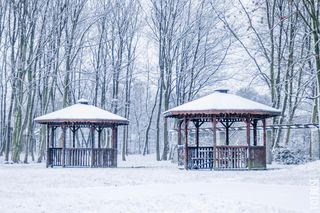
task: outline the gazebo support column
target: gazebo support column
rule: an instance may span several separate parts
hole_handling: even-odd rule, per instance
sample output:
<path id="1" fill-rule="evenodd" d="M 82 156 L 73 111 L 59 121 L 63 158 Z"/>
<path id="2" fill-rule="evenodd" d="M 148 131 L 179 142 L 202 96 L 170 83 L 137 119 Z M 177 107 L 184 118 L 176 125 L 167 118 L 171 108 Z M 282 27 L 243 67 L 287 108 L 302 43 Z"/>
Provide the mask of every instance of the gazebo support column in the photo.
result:
<path id="1" fill-rule="evenodd" d="M 100 150 L 101 146 L 101 133 L 103 129 L 104 128 L 99 127 L 97 130 L 98 134 L 98 147 Z"/>
<path id="2" fill-rule="evenodd" d="M 181 127 L 183 122 L 183 120 L 179 121 L 178 122 L 178 145 L 182 145 L 181 131 Z"/>
<path id="3" fill-rule="evenodd" d="M 263 126 L 263 144 L 265 148 L 266 146 L 267 137 L 266 130 L 266 119 L 264 119 L 262 120 Z"/>
<path id="4" fill-rule="evenodd" d="M 47 154 L 46 163 L 46 167 L 47 169 L 50 163 L 50 148 L 49 150 L 50 137 L 49 132 L 50 134 L 50 127 L 51 126 L 47 125 L 47 131 L 46 135 L 47 134 L 46 146 Z"/>
<path id="5" fill-rule="evenodd" d="M 226 136 L 225 140 L 226 138 L 225 145 L 229 145 L 229 123 L 227 120 L 225 125 L 226 133 L 225 138 Z"/>
<path id="6" fill-rule="evenodd" d="M 225 145 L 229 145 L 230 144 L 229 135 L 229 130 L 231 126 L 232 126 L 234 122 L 230 122 L 230 124 L 228 119 L 227 118 L 225 123 L 221 121 L 221 123 L 225 128 L 226 133 L 225 138 Z"/>
<path id="7" fill-rule="evenodd" d="M 248 169 L 251 169 L 251 164 L 250 149 L 250 118 L 247 118 L 246 121 L 246 134 L 247 142 L 248 150 L 247 155 L 248 161 L 247 159 L 248 165 Z"/>
<path id="8" fill-rule="evenodd" d="M 115 126 L 113 127 L 112 128 L 112 140 L 113 156 L 113 167 L 117 167 L 117 127 Z"/>
<path id="9" fill-rule="evenodd" d="M 52 126 L 51 129 L 51 137 L 50 135 L 51 139 L 50 140 L 51 144 L 51 148 L 54 148 L 55 146 L 55 139 L 54 132 L 56 128 L 57 127 Z M 51 155 L 50 146 L 49 148 L 49 152 L 47 156 L 48 160 L 49 158 L 49 163 L 51 166 L 52 167 L 53 167 L 53 163 L 52 160 L 54 159 L 51 159 Z"/>
<path id="10" fill-rule="evenodd" d="M 184 164 L 183 160 L 183 156 L 180 154 L 184 152 L 183 151 L 181 144 L 182 146 L 182 138 L 181 129 L 183 121 L 184 120 L 178 120 L 178 147 L 177 151 L 178 155 L 178 166 L 182 166 Z"/>
<path id="11" fill-rule="evenodd" d="M 213 161 L 212 159 L 213 169 L 217 168 L 216 167 L 216 132 L 217 120 L 215 117 L 212 119 L 212 123 L 213 139 L 213 154 L 212 152 Z"/>
<path id="12" fill-rule="evenodd" d="M 199 129 L 204 122 L 199 122 L 201 121 L 197 120 L 193 122 L 196 129 L 196 135 L 195 139 L 196 147 L 197 148 L 196 151 L 196 157 L 199 157 Z"/>
<path id="13" fill-rule="evenodd" d="M 95 131 L 95 127 L 93 126 L 92 125 L 90 129 L 91 135 L 91 167 L 94 167 L 95 163 L 94 161 L 95 159 L 94 146 L 95 148 L 95 133 L 94 135 Z"/>
<path id="14" fill-rule="evenodd" d="M 72 128 L 71 126 L 72 136 L 72 141 L 73 139 L 72 143 L 72 147 L 75 148 L 75 143 L 76 135 L 75 137 L 76 132 L 76 128 L 74 125 Z"/>
<path id="15" fill-rule="evenodd" d="M 66 138 L 66 126 L 62 126 L 62 132 L 63 130 L 62 136 L 63 134 L 62 141 L 62 155 L 61 159 L 62 163 L 62 167 L 65 167 L 65 152 L 66 140 L 65 142 Z"/>
<path id="16" fill-rule="evenodd" d="M 265 169 L 267 168 L 266 165 L 266 161 L 267 161 L 266 157 L 267 153 L 267 143 L 266 145 L 267 141 L 267 137 L 266 126 L 266 119 L 264 119 L 262 120 L 263 126 L 263 143 L 265 154 L 265 161 L 266 159 L 265 164 Z"/>
<path id="17" fill-rule="evenodd" d="M 185 142 L 185 157 L 184 155 L 185 161 L 185 169 L 188 170 L 188 121 L 185 116 L 184 121 L 184 134 L 185 138 L 184 136 Z"/>
<path id="18" fill-rule="evenodd" d="M 196 142 L 196 156 L 198 159 L 199 149 L 199 121 L 197 120 L 198 121 L 194 121 L 194 125 L 196 129 L 195 144 Z"/>
<path id="19" fill-rule="evenodd" d="M 51 144 L 51 148 L 55 148 L 55 139 L 54 132 L 56 128 L 57 127 L 52 126 L 51 129 L 51 139 L 50 140 Z"/>
<path id="20" fill-rule="evenodd" d="M 256 119 L 254 119 L 252 124 L 253 126 L 253 145 L 256 146 L 257 146 L 257 126 L 258 120 Z"/>

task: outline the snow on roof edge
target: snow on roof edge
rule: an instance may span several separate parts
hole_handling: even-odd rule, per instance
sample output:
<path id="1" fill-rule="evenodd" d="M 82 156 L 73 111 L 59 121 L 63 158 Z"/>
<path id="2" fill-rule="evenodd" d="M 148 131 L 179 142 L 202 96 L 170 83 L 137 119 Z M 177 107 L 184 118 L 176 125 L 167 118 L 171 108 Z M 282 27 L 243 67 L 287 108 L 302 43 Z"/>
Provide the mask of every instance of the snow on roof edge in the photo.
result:
<path id="1" fill-rule="evenodd" d="M 214 93 L 208 95 L 183 104 L 170 109 L 162 113 L 165 117 L 169 117 L 175 114 L 179 113 L 183 114 L 188 112 L 193 114 L 198 113 L 205 112 L 214 114 L 215 113 L 232 113 L 229 111 L 233 111 L 236 113 L 241 113 L 239 112 L 246 113 L 269 114 L 275 116 L 280 114 L 281 112 L 280 110 L 258 102 L 238 96 L 233 94 L 227 93 L 214 92 Z"/>
<path id="2" fill-rule="evenodd" d="M 108 122 L 129 123 L 129 120 L 123 117 L 97 107 L 92 105 L 82 104 L 78 103 L 56 111 L 40 116 L 34 119 L 35 122 L 39 123 L 62 122 L 93 122 L 91 123 Z"/>

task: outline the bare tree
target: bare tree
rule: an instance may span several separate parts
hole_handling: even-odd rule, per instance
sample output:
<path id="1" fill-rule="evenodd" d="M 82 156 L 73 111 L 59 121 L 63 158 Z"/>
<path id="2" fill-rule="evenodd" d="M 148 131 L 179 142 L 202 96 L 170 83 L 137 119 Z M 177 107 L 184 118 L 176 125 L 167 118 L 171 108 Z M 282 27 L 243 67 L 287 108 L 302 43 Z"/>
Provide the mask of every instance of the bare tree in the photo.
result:
<path id="1" fill-rule="evenodd" d="M 207 87 L 215 84 L 218 80 L 217 70 L 220 68 L 226 56 L 230 44 L 226 34 L 212 27 L 219 24 L 217 16 L 211 16 L 210 4 L 206 1 L 196 1 L 184 0 L 182 1 L 151 1 L 152 13 L 150 26 L 152 30 L 153 36 L 158 46 L 158 60 L 160 85 L 158 111 L 158 116 L 162 116 L 159 112 L 168 110 L 172 100 L 177 104 L 181 104 L 187 101 L 194 99 L 198 93 Z M 168 129 L 168 124 L 166 119 L 164 119 L 163 132 L 163 146 L 162 159 L 167 161 L 169 152 Z M 159 125 L 160 119 L 161 118 L 157 117 L 157 130 Z"/>
<path id="2" fill-rule="evenodd" d="M 307 70 L 309 62 L 310 54 L 308 39 L 309 32 L 306 32 L 305 24 L 299 16 L 299 12 L 302 7 L 301 3 L 295 2 L 288 2 L 279 0 L 269 1 L 259 1 L 245 4 L 244 1 L 238 0 L 236 2 L 245 18 L 248 28 L 238 28 L 227 15 L 218 12 L 213 5 L 213 9 L 217 14 L 222 22 L 247 54 L 255 67 L 257 73 L 265 84 L 269 88 L 272 106 L 281 109 L 281 116 L 278 118 L 274 118 L 273 122 L 279 124 L 287 123 L 291 124 L 295 116 L 297 110 L 305 100 L 305 97 L 310 90 L 309 85 L 311 85 L 314 79 Z M 273 148 L 277 148 L 284 138 L 284 144 L 288 144 L 290 139 L 290 129 L 286 131 L 285 137 L 282 129 L 273 131 Z M 247 40 L 243 34 L 251 34 L 251 40 Z"/>

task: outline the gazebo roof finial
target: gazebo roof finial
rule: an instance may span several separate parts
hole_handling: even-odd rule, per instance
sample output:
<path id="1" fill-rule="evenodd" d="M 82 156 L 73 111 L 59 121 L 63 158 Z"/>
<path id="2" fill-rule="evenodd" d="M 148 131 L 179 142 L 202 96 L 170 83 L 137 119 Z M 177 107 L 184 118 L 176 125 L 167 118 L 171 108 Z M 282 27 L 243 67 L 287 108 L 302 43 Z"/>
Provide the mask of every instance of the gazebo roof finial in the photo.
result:
<path id="1" fill-rule="evenodd" d="M 229 89 L 225 88 L 217 88 L 219 89 L 215 89 L 214 92 L 224 93 L 228 93 L 229 91 Z"/>
<path id="2" fill-rule="evenodd" d="M 88 105 L 89 104 L 89 100 L 84 98 L 82 98 L 78 100 L 77 103 L 81 104 L 85 104 Z"/>

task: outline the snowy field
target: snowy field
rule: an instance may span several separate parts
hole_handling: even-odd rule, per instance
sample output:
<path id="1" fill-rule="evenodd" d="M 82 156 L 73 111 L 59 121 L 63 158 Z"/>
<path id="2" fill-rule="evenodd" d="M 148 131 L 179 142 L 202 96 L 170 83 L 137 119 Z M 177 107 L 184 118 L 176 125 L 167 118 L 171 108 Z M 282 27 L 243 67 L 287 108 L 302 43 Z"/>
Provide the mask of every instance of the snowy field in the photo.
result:
<path id="1" fill-rule="evenodd" d="M 0 164 L 0 213 L 15 212 L 28 213 L 53 212 L 57 213 L 72 212 L 80 213 L 85 212 L 91 213 L 100 212 L 146 213 L 153 212 L 181 212 L 186 213 L 201 212 L 224 212 L 228 213 L 247 212 L 320 212 L 320 161 L 298 166 L 285 166 L 273 165 L 266 171 L 189 171 L 179 170 L 176 165 L 169 162 L 156 162 L 153 156 L 130 156 L 127 162 L 119 162 L 119 168 L 111 169 L 100 169 L 52 168 L 46 169 L 44 164 L 14 165 L 8 165 Z"/>

